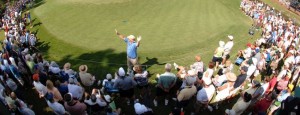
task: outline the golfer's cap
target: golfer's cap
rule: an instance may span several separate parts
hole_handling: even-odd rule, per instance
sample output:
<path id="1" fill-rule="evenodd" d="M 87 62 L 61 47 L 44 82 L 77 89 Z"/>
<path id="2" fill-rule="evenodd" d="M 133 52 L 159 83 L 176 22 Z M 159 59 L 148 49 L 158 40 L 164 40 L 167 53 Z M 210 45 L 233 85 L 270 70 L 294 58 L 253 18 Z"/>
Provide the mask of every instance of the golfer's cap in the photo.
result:
<path id="1" fill-rule="evenodd" d="M 130 35 L 126 37 L 129 39 L 135 39 L 135 36 L 134 35 Z"/>

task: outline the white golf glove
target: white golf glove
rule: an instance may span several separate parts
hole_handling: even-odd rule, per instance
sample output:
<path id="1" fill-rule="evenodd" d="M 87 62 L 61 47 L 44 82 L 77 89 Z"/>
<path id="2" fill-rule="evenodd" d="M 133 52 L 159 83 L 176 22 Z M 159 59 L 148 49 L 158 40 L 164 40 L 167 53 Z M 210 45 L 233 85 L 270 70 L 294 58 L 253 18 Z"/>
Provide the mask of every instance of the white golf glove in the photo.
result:
<path id="1" fill-rule="evenodd" d="M 138 36 L 137 39 L 138 43 L 142 38 L 141 36 Z"/>

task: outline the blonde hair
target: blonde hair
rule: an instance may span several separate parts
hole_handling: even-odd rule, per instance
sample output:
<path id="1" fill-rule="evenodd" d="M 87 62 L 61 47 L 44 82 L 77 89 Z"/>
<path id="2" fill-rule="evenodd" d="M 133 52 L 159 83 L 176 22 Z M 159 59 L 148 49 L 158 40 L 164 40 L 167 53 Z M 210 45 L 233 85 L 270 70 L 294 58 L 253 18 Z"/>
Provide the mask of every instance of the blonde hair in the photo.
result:
<path id="1" fill-rule="evenodd" d="M 54 86 L 52 81 L 48 80 L 47 79 L 46 84 L 47 89 L 48 89 L 52 90 Z"/>

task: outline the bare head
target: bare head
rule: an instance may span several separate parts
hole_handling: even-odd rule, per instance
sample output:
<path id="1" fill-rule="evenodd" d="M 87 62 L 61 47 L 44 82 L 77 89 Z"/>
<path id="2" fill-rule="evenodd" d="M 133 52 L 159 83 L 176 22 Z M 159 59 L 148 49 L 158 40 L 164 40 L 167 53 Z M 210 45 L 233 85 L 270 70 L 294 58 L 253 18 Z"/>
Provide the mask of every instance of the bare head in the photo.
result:
<path id="1" fill-rule="evenodd" d="M 165 66 L 165 71 L 170 72 L 171 72 L 172 65 L 169 63 L 168 62 Z"/>

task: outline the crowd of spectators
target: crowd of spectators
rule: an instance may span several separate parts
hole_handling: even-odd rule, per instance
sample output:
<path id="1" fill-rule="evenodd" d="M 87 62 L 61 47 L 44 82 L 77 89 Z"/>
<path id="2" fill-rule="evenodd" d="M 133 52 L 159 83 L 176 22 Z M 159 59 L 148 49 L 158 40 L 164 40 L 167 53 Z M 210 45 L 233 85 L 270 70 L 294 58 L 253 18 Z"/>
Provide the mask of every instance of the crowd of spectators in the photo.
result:
<path id="1" fill-rule="evenodd" d="M 0 57 L 1 62 L 0 69 L 0 102 L 13 114 L 17 114 L 34 115 L 36 113 L 31 109 L 31 105 L 25 103 L 27 100 L 24 95 L 25 88 L 33 87 L 39 98 L 43 98 L 54 114 L 61 115 L 75 115 L 98 114 L 117 115 L 122 114 L 122 110 L 116 106 L 115 98 L 122 98 L 128 106 L 133 105 L 135 113 L 139 115 L 146 114 L 152 114 L 156 112 L 151 109 L 159 106 L 169 106 L 169 101 L 174 101 L 176 104 L 170 114 L 175 115 L 183 114 L 188 104 L 193 104 L 193 113 L 198 114 L 200 111 L 207 110 L 211 112 L 219 108 L 219 105 L 226 100 L 231 102 L 233 98 L 237 97 L 238 99 L 232 107 L 229 107 L 223 112 L 229 115 L 239 115 L 244 113 L 259 114 L 289 114 L 294 113 L 299 114 L 298 108 L 299 102 L 297 95 L 299 91 L 298 87 L 300 67 L 300 57 L 299 42 L 300 28 L 292 20 L 283 18 L 281 14 L 262 2 L 247 0 L 242 0 L 240 7 L 243 12 L 248 16 L 252 18 L 257 32 L 261 32 L 261 37 L 252 43 L 248 43 L 246 49 L 238 50 L 236 59 L 232 54 L 231 50 L 234 45 L 234 36 L 228 34 L 228 42 L 219 41 L 219 47 L 217 47 L 211 61 L 206 64 L 201 60 L 201 56 L 195 56 L 195 62 L 189 66 L 181 66 L 175 63 L 173 64 L 167 63 L 164 68 L 165 72 L 162 74 L 157 74 L 157 84 L 155 87 L 155 98 L 147 104 L 147 100 L 151 99 L 150 95 L 152 86 L 148 82 L 149 72 L 139 64 L 132 65 L 132 72 L 127 72 L 121 67 L 113 74 L 108 73 L 103 81 L 97 79 L 93 74 L 88 72 L 88 65 L 83 65 L 79 66 L 78 71 L 73 70 L 70 63 L 66 63 L 61 67 L 56 62 L 45 60 L 36 47 L 37 37 L 26 27 L 32 27 L 32 23 L 30 12 L 25 12 L 27 4 L 33 2 L 29 0 L 21 0 L 8 5 L 0 22 L 5 34 L 5 38 L 2 43 L 2 49 Z M 233 72 L 233 67 L 239 67 L 239 73 Z M 172 73 L 172 68 L 176 69 L 177 73 Z M 137 87 L 138 92 L 134 92 Z M 163 101 L 163 105 L 159 104 Z"/>

